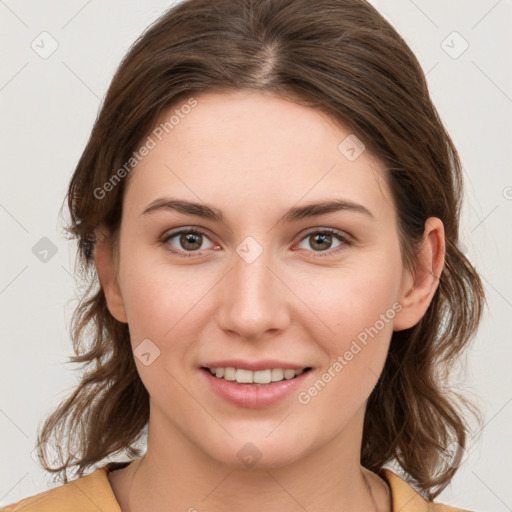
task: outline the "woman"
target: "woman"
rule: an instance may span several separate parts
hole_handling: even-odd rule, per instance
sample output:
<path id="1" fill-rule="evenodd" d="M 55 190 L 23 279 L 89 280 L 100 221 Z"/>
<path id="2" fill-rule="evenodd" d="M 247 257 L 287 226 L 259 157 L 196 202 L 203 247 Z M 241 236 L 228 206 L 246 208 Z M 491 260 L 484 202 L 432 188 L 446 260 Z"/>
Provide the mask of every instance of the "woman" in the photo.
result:
<path id="1" fill-rule="evenodd" d="M 72 360 L 90 365 L 76 390 L 46 421 L 38 438 L 40 459 L 46 470 L 63 473 L 63 485 L 8 506 L 7 511 L 71 510 L 135 511 L 302 510 L 393 511 L 460 510 L 433 501 L 455 475 L 467 441 L 468 423 L 446 386 L 449 367 L 467 346 L 480 320 L 484 294 L 477 272 L 457 248 L 462 165 L 430 99 L 423 71 L 405 42 L 375 9 L 362 0 L 187 0 L 172 8 L 144 33 L 124 59 L 113 80 L 89 140 L 69 185 L 70 233 L 78 238 L 80 256 L 91 285 L 76 313 L 72 330 L 77 354 Z M 49 464 L 47 449 L 58 444 L 59 463 Z M 103 462 L 125 450 L 129 457 L 123 462 Z M 65 471 L 76 466 L 79 478 L 69 482 Z M 145 454 L 134 446 L 148 432 Z M 404 470 L 403 478 L 386 466 L 394 462 Z M 457 397 L 477 418 L 479 413 L 463 397 Z M 84 477 L 83 471 L 94 464 L 97 470 Z"/>

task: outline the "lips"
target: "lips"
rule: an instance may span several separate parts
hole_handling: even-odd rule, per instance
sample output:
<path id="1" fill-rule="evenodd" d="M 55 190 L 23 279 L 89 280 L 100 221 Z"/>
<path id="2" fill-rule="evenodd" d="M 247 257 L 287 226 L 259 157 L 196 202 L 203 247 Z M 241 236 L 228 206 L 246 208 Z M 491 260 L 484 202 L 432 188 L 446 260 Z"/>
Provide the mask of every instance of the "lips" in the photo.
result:
<path id="1" fill-rule="evenodd" d="M 312 366 L 308 364 L 298 364 L 276 359 L 270 359 L 255 361 L 249 361 L 238 359 L 232 359 L 228 360 L 221 360 L 208 362 L 200 366 L 207 368 L 217 368 L 221 367 L 224 368 L 229 367 L 254 371 L 264 370 L 276 368 L 297 370 L 304 369 Z"/>
<path id="2" fill-rule="evenodd" d="M 269 407 L 291 397 L 311 374 L 312 367 L 281 361 L 270 360 L 251 362 L 236 360 L 225 360 L 221 361 L 213 361 L 200 368 L 210 388 L 219 397 L 231 404 L 241 408 L 254 409 Z M 217 372 L 222 373 L 228 371 L 227 379 L 216 376 Z M 277 380 L 281 371 L 283 373 L 283 380 Z M 258 376 L 255 381 L 262 380 L 266 382 L 254 382 L 254 375 Z M 289 378 L 284 378 L 285 370 Z M 275 382 L 271 379 L 274 372 Z M 271 378 L 268 382 L 269 373 Z M 253 382 L 248 382 L 251 378 Z"/>

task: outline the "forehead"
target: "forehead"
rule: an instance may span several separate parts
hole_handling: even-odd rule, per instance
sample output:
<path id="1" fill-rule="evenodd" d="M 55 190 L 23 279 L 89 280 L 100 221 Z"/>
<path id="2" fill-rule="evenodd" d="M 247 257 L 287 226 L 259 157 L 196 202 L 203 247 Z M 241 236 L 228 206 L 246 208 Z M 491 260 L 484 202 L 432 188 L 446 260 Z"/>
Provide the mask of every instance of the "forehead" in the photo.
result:
<path id="1" fill-rule="evenodd" d="M 355 156 L 362 150 L 349 130 L 324 113 L 267 92 L 240 91 L 235 93 L 204 93 L 185 99 L 163 112 L 150 135 L 155 145 L 131 173 L 125 200 L 140 210 L 152 200 L 167 193 L 192 200 L 201 200 L 216 205 L 223 210 L 231 205 L 238 216 L 247 211 L 269 212 L 269 205 L 275 205 L 278 211 L 295 203 L 340 197 L 372 206 L 376 215 L 382 215 L 392 203 L 384 169 L 381 163 L 365 150 L 354 160 L 354 152 L 346 154 L 346 149 L 356 141 Z"/>

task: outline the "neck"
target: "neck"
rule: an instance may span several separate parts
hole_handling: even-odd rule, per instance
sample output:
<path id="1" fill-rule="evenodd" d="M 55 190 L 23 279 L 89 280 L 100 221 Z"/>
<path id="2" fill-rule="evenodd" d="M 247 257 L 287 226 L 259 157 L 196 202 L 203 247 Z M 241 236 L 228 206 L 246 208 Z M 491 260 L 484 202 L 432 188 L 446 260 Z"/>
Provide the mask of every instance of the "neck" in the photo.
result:
<path id="1" fill-rule="evenodd" d="M 132 512 L 206 511 L 211 512 L 242 509 L 246 512 L 293 512 L 300 508 L 313 512 L 328 510 L 344 511 L 363 510 L 374 512 L 386 512 L 390 510 L 386 494 L 387 486 L 379 477 L 360 466 L 359 455 L 360 442 L 354 442 L 354 427 L 349 425 L 340 436 L 321 446 L 313 447 L 299 459 L 288 463 L 271 461 L 264 464 L 264 454 L 254 467 L 236 467 L 220 462 L 192 443 L 181 432 L 173 431 L 170 436 L 168 423 L 150 421 L 147 450 L 145 455 L 119 472 L 125 472 L 122 479 L 122 492 L 116 492 L 121 486 L 112 486 L 123 511 Z M 155 423 L 163 428 L 154 427 Z"/>

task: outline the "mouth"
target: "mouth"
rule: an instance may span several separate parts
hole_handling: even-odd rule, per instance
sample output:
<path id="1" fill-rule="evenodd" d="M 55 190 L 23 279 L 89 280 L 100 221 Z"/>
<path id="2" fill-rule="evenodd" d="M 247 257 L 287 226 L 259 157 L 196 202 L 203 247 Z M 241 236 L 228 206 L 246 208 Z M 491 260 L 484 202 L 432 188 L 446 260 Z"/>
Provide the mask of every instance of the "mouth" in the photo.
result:
<path id="1" fill-rule="evenodd" d="M 302 367 L 281 362 L 278 366 L 288 366 L 288 368 L 270 367 L 274 365 L 270 362 L 244 363 L 244 366 L 257 366 L 259 370 L 250 370 L 233 366 L 203 366 L 199 367 L 200 374 L 204 375 L 207 388 L 224 401 L 239 408 L 246 409 L 259 409 L 276 406 L 282 401 L 289 400 L 314 377 L 313 367 Z M 243 365 L 240 360 L 239 365 Z"/>
<path id="2" fill-rule="evenodd" d="M 246 369 L 230 367 L 201 367 L 202 370 L 208 373 L 217 379 L 235 383 L 256 386 L 261 386 L 270 385 L 276 383 L 295 379 L 302 374 L 308 372 L 313 368 L 307 367 L 296 369 L 270 368 L 254 371 Z"/>

